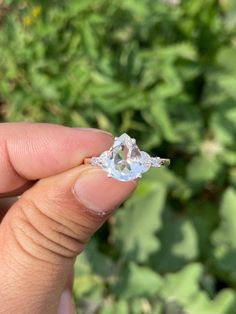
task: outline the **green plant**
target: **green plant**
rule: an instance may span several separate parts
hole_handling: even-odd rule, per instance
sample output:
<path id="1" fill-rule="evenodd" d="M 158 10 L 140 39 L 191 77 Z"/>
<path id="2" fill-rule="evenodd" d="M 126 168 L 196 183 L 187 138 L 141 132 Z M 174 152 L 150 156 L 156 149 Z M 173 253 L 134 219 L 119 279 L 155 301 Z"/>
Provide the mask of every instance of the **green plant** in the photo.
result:
<path id="1" fill-rule="evenodd" d="M 33 121 L 57 123 L 80 127 L 96 127 L 111 131 L 116 135 L 126 132 L 137 139 L 138 145 L 152 154 L 172 158 L 171 168 L 165 169 L 154 169 L 145 175 L 133 197 L 123 205 L 119 212 L 99 231 L 85 252 L 77 259 L 74 291 L 78 307 L 82 313 L 117 314 L 138 313 L 167 314 L 236 314 L 236 190 L 236 60 L 236 7 L 233 0 L 191 0 L 187 1 L 167 0 L 103 0 L 37 1 L 9 1 L 5 3 L 0 19 L 0 97 L 2 121 Z"/>

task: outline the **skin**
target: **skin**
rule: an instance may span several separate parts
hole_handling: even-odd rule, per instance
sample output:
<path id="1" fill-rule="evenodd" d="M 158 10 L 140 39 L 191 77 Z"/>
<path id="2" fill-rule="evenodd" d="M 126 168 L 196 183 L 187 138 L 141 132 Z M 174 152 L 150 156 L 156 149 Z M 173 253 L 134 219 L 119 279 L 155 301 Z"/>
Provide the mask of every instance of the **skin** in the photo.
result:
<path id="1" fill-rule="evenodd" d="M 132 194 L 136 187 L 137 181 L 123 182 L 107 177 L 105 172 L 99 168 L 82 164 L 85 157 L 97 156 L 112 146 L 113 138 L 111 134 L 95 129 L 79 129 L 47 124 L 13 123 L 2 123 L 0 127 L 0 171 L 1 175 L 0 186 L 0 274 L 1 281 L 0 290 L 0 313 L 34 314 L 75 313 L 71 292 L 73 281 L 73 266 L 76 256 L 80 254 L 93 234 L 106 221 L 119 205 L 123 202 Z"/>

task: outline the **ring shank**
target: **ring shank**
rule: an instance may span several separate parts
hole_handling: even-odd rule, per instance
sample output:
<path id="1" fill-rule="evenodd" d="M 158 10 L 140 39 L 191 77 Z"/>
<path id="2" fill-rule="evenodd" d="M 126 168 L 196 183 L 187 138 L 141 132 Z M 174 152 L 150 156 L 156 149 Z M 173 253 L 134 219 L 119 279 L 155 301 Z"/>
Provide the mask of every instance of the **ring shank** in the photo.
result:
<path id="1" fill-rule="evenodd" d="M 162 159 L 161 157 L 160 161 L 160 165 L 163 166 L 169 166 L 170 164 L 170 159 Z"/>
<path id="2" fill-rule="evenodd" d="M 160 166 L 169 166 L 170 164 L 170 159 L 168 159 L 160 158 Z M 91 157 L 89 158 L 85 158 L 83 162 L 85 164 L 91 164 Z"/>

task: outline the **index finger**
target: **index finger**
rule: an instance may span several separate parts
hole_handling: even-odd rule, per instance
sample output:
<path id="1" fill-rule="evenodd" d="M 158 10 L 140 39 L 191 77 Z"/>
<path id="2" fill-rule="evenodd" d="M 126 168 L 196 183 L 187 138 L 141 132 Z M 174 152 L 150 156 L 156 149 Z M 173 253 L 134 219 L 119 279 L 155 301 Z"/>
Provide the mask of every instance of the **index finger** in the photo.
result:
<path id="1" fill-rule="evenodd" d="M 31 181 L 51 176 L 77 166 L 82 163 L 85 157 L 97 156 L 112 145 L 113 141 L 112 135 L 106 132 L 95 129 L 72 128 L 51 124 L 35 123 L 1 123 L 0 128 L 0 195 L 14 191 L 20 190 Z"/>

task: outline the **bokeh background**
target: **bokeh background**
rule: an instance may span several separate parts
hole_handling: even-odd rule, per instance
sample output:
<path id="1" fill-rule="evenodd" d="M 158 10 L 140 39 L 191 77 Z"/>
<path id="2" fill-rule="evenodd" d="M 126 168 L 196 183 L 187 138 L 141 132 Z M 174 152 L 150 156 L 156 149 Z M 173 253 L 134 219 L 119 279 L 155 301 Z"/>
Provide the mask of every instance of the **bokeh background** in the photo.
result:
<path id="1" fill-rule="evenodd" d="M 0 0 L 0 107 L 1 121 L 31 121 L 57 123 L 75 127 L 95 127 L 110 131 L 116 135 L 126 132 L 137 139 L 138 145 L 150 154 L 171 158 L 172 162 L 168 169 L 153 169 L 143 177 L 136 192 L 95 236 L 85 252 L 77 260 L 74 293 L 79 314 L 236 314 L 236 90 L 236 2 L 232 0 L 106 0 L 8 1 Z"/>

